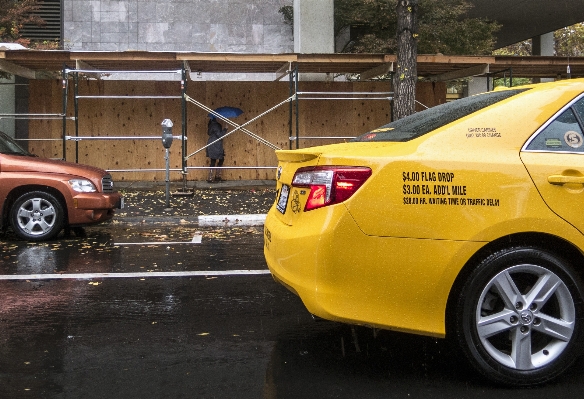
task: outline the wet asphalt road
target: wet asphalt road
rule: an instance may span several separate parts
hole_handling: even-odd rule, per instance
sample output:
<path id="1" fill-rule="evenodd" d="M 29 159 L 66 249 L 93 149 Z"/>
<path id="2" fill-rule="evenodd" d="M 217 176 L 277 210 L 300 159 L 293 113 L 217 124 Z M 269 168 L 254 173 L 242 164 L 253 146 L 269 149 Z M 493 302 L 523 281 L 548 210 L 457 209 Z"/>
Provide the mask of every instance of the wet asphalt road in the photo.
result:
<path id="1" fill-rule="evenodd" d="M 58 240 L 39 244 L 17 241 L 10 233 L 0 237 L 2 256 L 0 286 L 0 398 L 499 398 L 580 398 L 584 388 L 584 361 L 579 361 L 563 378 L 542 387 L 531 389 L 496 388 L 477 378 L 463 365 L 459 364 L 443 340 L 312 320 L 298 298 L 274 282 L 266 271 L 262 250 L 263 242 L 262 228 L 250 226 L 201 226 L 188 221 L 181 223 L 114 223 L 85 229 L 85 237 L 63 236 Z M 52 279 L 38 278 L 38 274 L 52 274 Z M 232 270 L 261 272 L 232 274 Z M 127 273 L 121 278 L 110 277 L 120 273 Z M 176 244 L 152 244 L 156 241 Z"/>

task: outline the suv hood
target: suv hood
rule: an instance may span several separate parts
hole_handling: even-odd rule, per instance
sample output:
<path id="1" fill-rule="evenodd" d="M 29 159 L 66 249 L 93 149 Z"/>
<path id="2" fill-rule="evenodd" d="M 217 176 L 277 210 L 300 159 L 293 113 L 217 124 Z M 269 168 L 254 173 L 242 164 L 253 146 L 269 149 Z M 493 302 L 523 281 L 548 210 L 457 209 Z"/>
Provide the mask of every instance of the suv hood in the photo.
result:
<path id="1" fill-rule="evenodd" d="M 19 156 L 2 154 L 0 157 L 0 172 L 34 172 L 51 173 L 68 174 L 88 178 L 100 178 L 107 173 L 102 169 L 95 167 L 57 160 L 53 160 L 28 156 Z"/>

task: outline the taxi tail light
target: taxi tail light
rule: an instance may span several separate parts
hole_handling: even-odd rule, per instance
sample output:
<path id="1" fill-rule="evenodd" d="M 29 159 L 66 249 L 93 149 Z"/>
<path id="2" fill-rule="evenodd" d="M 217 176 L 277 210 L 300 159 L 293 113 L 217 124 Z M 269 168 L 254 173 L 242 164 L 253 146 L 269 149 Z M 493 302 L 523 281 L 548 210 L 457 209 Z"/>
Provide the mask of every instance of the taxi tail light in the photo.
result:
<path id="1" fill-rule="evenodd" d="M 366 167 L 346 167 L 324 166 L 320 167 L 307 167 L 298 169 L 295 174 L 291 186 L 309 188 L 310 192 L 304 210 L 307 211 L 342 202 L 350 198 L 363 184 L 372 174 L 371 169 Z"/>

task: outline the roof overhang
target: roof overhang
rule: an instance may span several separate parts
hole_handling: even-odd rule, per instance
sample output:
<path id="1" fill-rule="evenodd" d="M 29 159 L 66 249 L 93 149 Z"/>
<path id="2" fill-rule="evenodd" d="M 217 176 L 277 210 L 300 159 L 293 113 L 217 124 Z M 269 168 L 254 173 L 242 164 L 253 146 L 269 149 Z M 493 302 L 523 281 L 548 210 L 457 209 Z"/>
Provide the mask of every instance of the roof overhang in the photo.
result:
<path id="1" fill-rule="evenodd" d="M 128 51 L 124 52 L 37 50 L 0 50 L 0 70 L 31 79 L 56 78 L 62 76 L 63 70 L 82 71 L 89 79 L 119 71 L 127 72 L 138 71 L 177 71 L 183 68 L 191 73 L 221 73 L 230 74 L 253 73 L 264 73 L 273 74 L 274 79 L 283 78 L 288 71 L 297 69 L 299 73 L 358 74 L 368 78 L 391 72 L 392 64 L 396 62 L 396 56 L 385 54 L 298 54 L 294 53 L 268 54 L 169 52 Z M 512 73 L 513 77 L 546 78 L 566 77 L 569 65 L 571 77 L 584 77 L 584 57 L 552 57 L 538 56 L 526 57 L 504 56 L 464 56 L 418 55 L 418 76 L 432 80 L 445 80 L 470 76 L 501 73 Z"/>
<path id="2" fill-rule="evenodd" d="M 584 21 L 584 0 L 469 0 L 474 6 L 468 13 L 468 17 L 480 17 L 496 21 L 503 26 L 497 34 L 496 48 L 502 47 L 535 37 L 544 34 Z"/>

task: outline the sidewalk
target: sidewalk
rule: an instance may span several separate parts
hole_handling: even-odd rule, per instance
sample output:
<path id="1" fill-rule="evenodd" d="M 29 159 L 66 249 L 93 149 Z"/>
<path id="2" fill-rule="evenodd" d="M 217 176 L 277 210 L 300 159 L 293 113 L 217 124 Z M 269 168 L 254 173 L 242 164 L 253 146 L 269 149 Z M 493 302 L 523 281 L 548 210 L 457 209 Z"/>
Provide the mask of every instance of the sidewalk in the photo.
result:
<path id="1" fill-rule="evenodd" d="M 145 224 L 151 223 L 192 224 L 199 222 L 199 216 L 220 215 L 265 215 L 275 200 L 275 181 L 269 180 L 252 181 L 228 181 L 216 183 L 198 182 L 188 182 L 186 193 L 184 193 L 182 184 L 173 183 L 170 188 L 169 207 L 166 202 L 166 186 L 164 182 L 115 182 L 116 188 L 124 197 L 125 205 L 123 209 L 118 210 L 110 223 Z"/>

